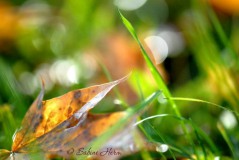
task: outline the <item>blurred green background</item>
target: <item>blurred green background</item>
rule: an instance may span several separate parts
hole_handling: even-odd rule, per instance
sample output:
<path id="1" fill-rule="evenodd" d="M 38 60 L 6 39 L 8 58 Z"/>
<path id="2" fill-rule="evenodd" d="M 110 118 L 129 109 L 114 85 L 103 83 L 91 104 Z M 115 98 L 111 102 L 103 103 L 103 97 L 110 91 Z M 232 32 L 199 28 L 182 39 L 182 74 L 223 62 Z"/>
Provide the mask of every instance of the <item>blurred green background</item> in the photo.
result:
<path id="1" fill-rule="evenodd" d="M 151 58 L 174 97 L 193 98 L 211 102 L 237 112 L 239 111 L 239 62 L 238 58 L 239 44 L 239 2 L 235 0 L 224 1 L 220 0 L 180 0 L 103 0 L 99 1 L 93 0 L 82 1 L 68 0 L 1 0 L 0 5 L 0 148 L 11 149 L 12 137 L 16 129 L 20 127 L 21 121 L 28 108 L 39 93 L 41 86 L 41 78 L 45 81 L 46 93 L 44 99 L 52 98 L 63 94 L 71 90 L 81 88 L 119 78 L 133 71 L 128 82 L 119 87 L 119 93 L 127 104 L 132 105 L 139 103 L 141 99 L 158 90 L 155 81 L 146 65 L 138 45 L 126 30 L 119 16 L 118 8 L 133 25 Z M 234 113 L 209 104 L 193 102 L 189 100 L 176 102 L 183 117 L 191 119 L 216 146 L 215 150 L 207 149 L 211 146 L 202 139 L 201 143 L 205 143 L 205 152 L 213 156 L 218 156 L 239 158 L 239 149 L 238 116 Z M 176 147 L 182 151 L 187 150 L 189 154 L 193 154 L 190 143 L 186 141 L 179 127 L 180 122 L 172 118 L 156 119 L 149 121 L 169 145 Z M 121 102 L 112 92 L 96 107 L 95 112 L 106 112 L 122 110 Z M 147 116 L 166 113 L 173 113 L 168 104 L 159 99 L 146 114 Z M 146 129 L 155 141 L 163 142 L 151 129 Z M 198 143 L 198 137 L 194 137 L 196 148 L 200 148 L 200 140 Z M 193 129 L 188 126 L 191 134 Z M 177 152 L 180 157 L 185 155 Z"/>

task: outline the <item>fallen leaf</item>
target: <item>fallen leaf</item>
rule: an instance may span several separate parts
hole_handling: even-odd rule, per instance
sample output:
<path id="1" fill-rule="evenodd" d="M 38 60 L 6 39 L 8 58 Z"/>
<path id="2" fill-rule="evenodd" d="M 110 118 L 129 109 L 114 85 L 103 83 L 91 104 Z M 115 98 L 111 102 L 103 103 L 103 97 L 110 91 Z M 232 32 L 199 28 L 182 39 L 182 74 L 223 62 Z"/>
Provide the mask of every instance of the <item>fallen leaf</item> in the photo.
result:
<path id="1" fill-rule="evenodd" d="M 13 156 L 27 156 L 28 153 L 44 153 L 44 155 L 56 155 L 66 157 L 74 156 L 68 153 L 72 148 L 77 149 L 85 146 L 95 138 L 99 136 L 122 117 L 124 116 L 125 112 L 117 112 L 105 114 L 92 114 L 88 113 L 112 88 L 126 79 L 127 77 L 111 82 L 69 92 L 64 95 L 49 100 L 43 101 L 44 89 L 42 89 L 38 97 L 33 103 L 26 114 L 22 122 L 22 127 L 14 133 L 13 140 L 12 151 L 0 150 L 0 159 L 12 158 L 17 158 Z"/>

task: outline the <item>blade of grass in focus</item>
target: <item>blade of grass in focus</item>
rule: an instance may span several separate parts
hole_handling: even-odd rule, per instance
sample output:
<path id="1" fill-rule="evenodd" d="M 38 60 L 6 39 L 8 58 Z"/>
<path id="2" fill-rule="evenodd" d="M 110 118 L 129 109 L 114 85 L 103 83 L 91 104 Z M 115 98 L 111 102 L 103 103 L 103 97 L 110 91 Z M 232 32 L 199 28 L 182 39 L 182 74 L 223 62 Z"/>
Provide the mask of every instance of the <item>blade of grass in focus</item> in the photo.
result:
<path id="1" fill-rule="evenodd" d="M 168 98 L 169 98 L 169 102 L 170 105 L 173 109 L 175 113 L 178 117 L 181 117 L 181 114 L 176 104 L 173 99 L 170 99 L 172 97 L 170 92 L 163 80 L 163 79 L 158 71 L 149 57 L 147 53 L 139 39 L 133 27 L 129 21 L 124 17 L 120 11 L 119 12 L 120 16 L 123 22 L 123 23 L 133 37 L 137 42 L 140 47 L 141 51 L 146 62 L 160 90 L 162 90 L 164 95 Z M 194 147 L 192 140 L 192 138 L 188 132 L 186 127 L 183 121 L 182 121 L 181 125 L 184 133 L 185 133 L 186 137 L 188 140 L 191 146 L 193 146 L 194 153 L 195 151 L 196 153 L 196 149 Z"/>
<path id="2" fill-rule="evenodd" d="M 190 124 L 190 121 L 186 119 L 185 118 L 180 116 L 180 117 L 175 115 L 165 114 L 158 114 L 160 115 L 155 115 L 148 117 L 145 118 L 141 120 L 134 124 L 136 125 L 140 125 L 144 122 L 146 122 L 151 119 L 160 118 L 168 117 L 172 117 L 180 121 L 180 123 L 183 122 L 189 122 Z M 171 150 L 176 150 L 175 151 L 179 152 L 179 151 L 184 154 L 184 156 L 190 157 L 193 158 L 191 154 L 186 151 L 183 151 L 183 149 L 177 150 L 174 149 L 176 148 L 171 146 L 170 147 L 170 153 L 173 157 L 174 158 L 175 158 L 173 152 Z M 201 159 L 200 158 L 199 154 L 197 150 L 194 150 L 194 152 L 196 155 L 197 159 Z M 196 144 L 195 146 L 194 142 L 191 142 L 191 145 L 194 145 L 191 147 L 196 148 Z M 160 135 L 159 133 L 156 134 Z M 157 132 L 156 129 L 155 131 Z"/>
<path id="3" fill-rule="evenodd" d="M 214 103 L 203 100 L 192 98 L 177 97 L 171 97 L 171 99 L 178 101 L 188 101 L 202 103 L 207 104 L 218 107 L 218 108 L 229 111 L 233 113 L 234 113 L 238 118 L 239 114 L 238 112 L 225 107 L 219 105 Z"/>
<path id="4" fill-rule="evenodd" d="M 219 152 L 216 146 L 210 137 L 191 120 L 188 120 L 182 117 L 174 116 L 176 115 L 164 114 L 159 114 L 161 115 L 156 115 L 148 117 L 145 118 L 137 122 L 135 125 L 140 125 L 144 123 L 147 123 L 148 120 L 156 118 L 172 117 L 180 121 L 184 121 L 188 123 L 192 126 L 193 126 L 194 134 L 195 132 L 198 142 L 199 142 L 202 149 L 204 155 L 204 159 L 207 159 L 207 154 L 205 146 L 205 144 L 208 144 L 209 149 L 213 155 L 219 155 Z M 183 155 L 189 157 L 190 157 L 190 155 L 187 151 L 183 151 L 183 149 L 175 149 L 175 147 L 171 145 L 169 149 L 179 152 Z M 197 159 L 201 159 L 201 158 L 200 154 L 196 152 L 197 154 Z M 232 148 L 232 144 L 228 142 L 231 146 Z M 227 141 L 229 141 L 228 137 L 227 136 Z M 156 130 L 155 131 L 156 132 L 160 135 Z M 149 135 L 147 136 L 147 132 L 146 134 L 147 138 Z"/>
<path id="5" fill-rule="evenodd" d="M 160 74 L 149 57 L 147 53 L 142 44 L 138 38 L 136 33 L 130 22 L 122 15 L 120 11 L 119 12 L 119 13 L 123 22 L 125 26 L 139 45 L 145 60 L 155 80 L 158 85 L 158 86 L 163 92 L 167 98 L 168 98 L 172 97 L 170 92 L 169 91 Z M 169 102 L 172 107 L 174 110 L 177 116 L 181 116 L 181 115 L 175 103 L 172 99 L 169 99 Z"/>
<path id="6" fill-rule="evenodd" d="M 144 123 L 146 123 L 145 127 L 147 126 L 148 127 L 159 137 L 164 144 L 167 144 L 166 140 L 165 140 L 161 134 L 157 131 L 153 125 L 151 125 L 151 123 L 147 121 Z M 148 130 L 147 132 L 145 128 L 144 129 L 143 123 L 139 125 L 140 128 L 148 139 L 151 141 L 155 141 L 148 132 Z M 170 146 L 169 147 L 169 152 L 173 159 L 176 160 L 176 158 Z"/>

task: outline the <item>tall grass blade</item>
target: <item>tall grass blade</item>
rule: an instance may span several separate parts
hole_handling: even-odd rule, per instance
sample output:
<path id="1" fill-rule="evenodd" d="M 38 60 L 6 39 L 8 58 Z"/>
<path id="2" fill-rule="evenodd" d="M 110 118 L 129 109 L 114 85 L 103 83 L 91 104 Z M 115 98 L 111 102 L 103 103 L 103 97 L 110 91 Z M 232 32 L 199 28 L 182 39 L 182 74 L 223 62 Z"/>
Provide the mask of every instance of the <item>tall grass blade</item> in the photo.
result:
<path id="1" fill-rule="evenodd" d="M 120 11 L 119 12 L 119 13 L 123 23 L 133 37 L 137 42 L 140 47 L 141 50 L 144 58 L 158 86 L 160 90 L 162 90 L 166 97 L 169 98 L 169 102 L 170 105 L 173 109 L 175 113 L 178 117 L 181 117 L 181 114 L 176 104 L 173 99 L 170 99 L 172 97 L 170 92 L 165 84 L 163 79 L 158 71 L 149 57 L 147 53 L 139 39 L 133 27 L 129 21 L 122 15 Z M 190 143 L 192 143 L 192 138 L 188 132 L 186 127 L 183 121 L 182 121 L 181 125 L 184 133 L 185 133 L 187 138 Z M 195 151 L 195 148 L 194 149 Z"/>
<path id="2" fill-rule="evenodd" d="M 151 123 L 147 121 L 145 122 L 146 121 L 142 121 L 146 123 L 145 125 L 146 125 L 152 129 L 162 141 L 164 144 L 167 144 L 166 140 L 165 140 L 161 134 L 157 131 L 153 125 L 151 125 Z M 153 142 L 155 141 L 148 133 L 145 129 L 143 125 L 143 124 L 142 122 L 139 126 L 141 130 L 142 130 L 144 134 L 147 138 L 149 140 Z M 172 150 L 171 146 L 169 146 L 169 150 L 170 154 L 174 160 L 176 160 L 176 158 Z"/>
<path id="3" fill-rule="evenodd" d="M 233 157 L 235 158 L 233 159 L 238 159 L 239 157 L 236 157 L 236 154 L 232 143 L 224 127 L 221 123 L 218 123 L 217 126 L 220 132 L 227 144 L 230 149 L 231 152 Z"/>
<path id="4" fill-rule="evenodd" d="M 185 121 L 188 122 L 188 120 L 183 117 L 179 117 L 175 115 L 165 114 L 160 114 L 158 115 L 150 116 L 139 121 L 134 124 L 136 126 L 141 124 L 142 123 L 151 119 L 158 118 L 168 117 L 172 117 L 178 119 L 181 123 L 181 121 Z M 192 146 L 194 150 L 194 152 L 197 156 L 199 159 L 199 154 L 198 154 L 194 143 L 191 141 L 190 143 Z M 190 155 L 188 152 L 187 155 Z M 173 149 L 173 147 L 170 148 Z"/>
<path id="5" fill-rule="evenodd" d="M 192 123 L 194 127 L 194 128 L 201 137 L 203 137 L 203 138 L 209 146 L 211 151 L 215 154 L 218 155 L 219 153 L 219 152 L 216 146 L 209 136 L 200 128 L 194 124 L 193 123 L 193 121 L 191 121 L 191 125 Z"/>
<path id="6" fill-rule="evenodd" d="M 217 16 L 210 6 L 207 6 L 207 9 L 210 20 L 211 18 L 212 24 L 216 30 L 217 34 L 218 34 L 220 39 L 229 52 L 229 53 L 231 57 L 231 64 L 235 65 L 235 63 L 238 68 L 239 66 L 239 59 L 238 55 L 235 50 L 234 50 L 232 45 L 225 33 L 222 27 L 222 26 L 219 21 Z"/>
<path id="7" fill-rule="evenodd" d="M 178 97 L 171 97 L 171 99 L 178 101 L 186 101 L 197 102 L 211 105 L 215 106 L 221 109 L 229 111 L 233 113 L 238 117 L 239 117 L 239 113 L 235 111 L 230 109 L 214 103 L 207 101 L 199 99 L 192 98 Z"/>
<path id="8" fill-rule="evenodd" d="M 194 123 L 193 124 L 191 119 L 189 119 L 189 122 L 192 122 L 190 123 L 194 130 L 194 132 L 198 141 L 198 142 L 201 147 L 203 152 L 204 160 L 207 160 L 207 156 L 206 149 L 205 149 L 203 141 L 202 141 L 197 129 Z M 200 155 L 197 154 L 198 159 L 200 159 Z"/>
<path id="9" fill-rule="evenodd" d="M 123 22 L 125 26 L 133 37 L 137 42 L 139 45 L 142 52 L 144 58 L 155 80 L 160 89 L 162 90 L 166 97 L 171 97 L 171 94 L 168 89 L 163 80 L 163 79 L 158 71 L 149 57 L 147 53 L 139 39 L 133 27 L 129 21 L 122 15 L 120 11 L 119 12 L 119 13 Z M 177 115 L 179 116 L 180 114 L 178 110 L 177 109 L 176 104 L 172 101 L 174 100 L 169 100 L 169 102 L 174 109 Z"/>

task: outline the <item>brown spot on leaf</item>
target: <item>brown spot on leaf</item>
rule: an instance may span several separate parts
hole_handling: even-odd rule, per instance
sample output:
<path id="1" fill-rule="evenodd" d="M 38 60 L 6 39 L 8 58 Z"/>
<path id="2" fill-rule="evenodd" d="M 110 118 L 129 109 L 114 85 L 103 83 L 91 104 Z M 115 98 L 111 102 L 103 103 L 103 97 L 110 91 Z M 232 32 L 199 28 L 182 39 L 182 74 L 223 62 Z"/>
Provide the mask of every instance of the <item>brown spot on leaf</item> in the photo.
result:
<path id="1" fill-rule="evenodd" d="M 74 94 L 74 98 L 77 99 L 81 96 L 81 91 L 76 91 Z"/>
<path id="2" fill-rule="evenodd" d="M 72 111 L 72 108 L 70 106 L 68 109 L 68 115 L 70 115 Z"/>
<path id="3" fill-rule="evenodd" d="M 33 127 L 33 132 L 36 132 L 37 127 L 39 126 L 39 122 L 36 122 Z"/>

